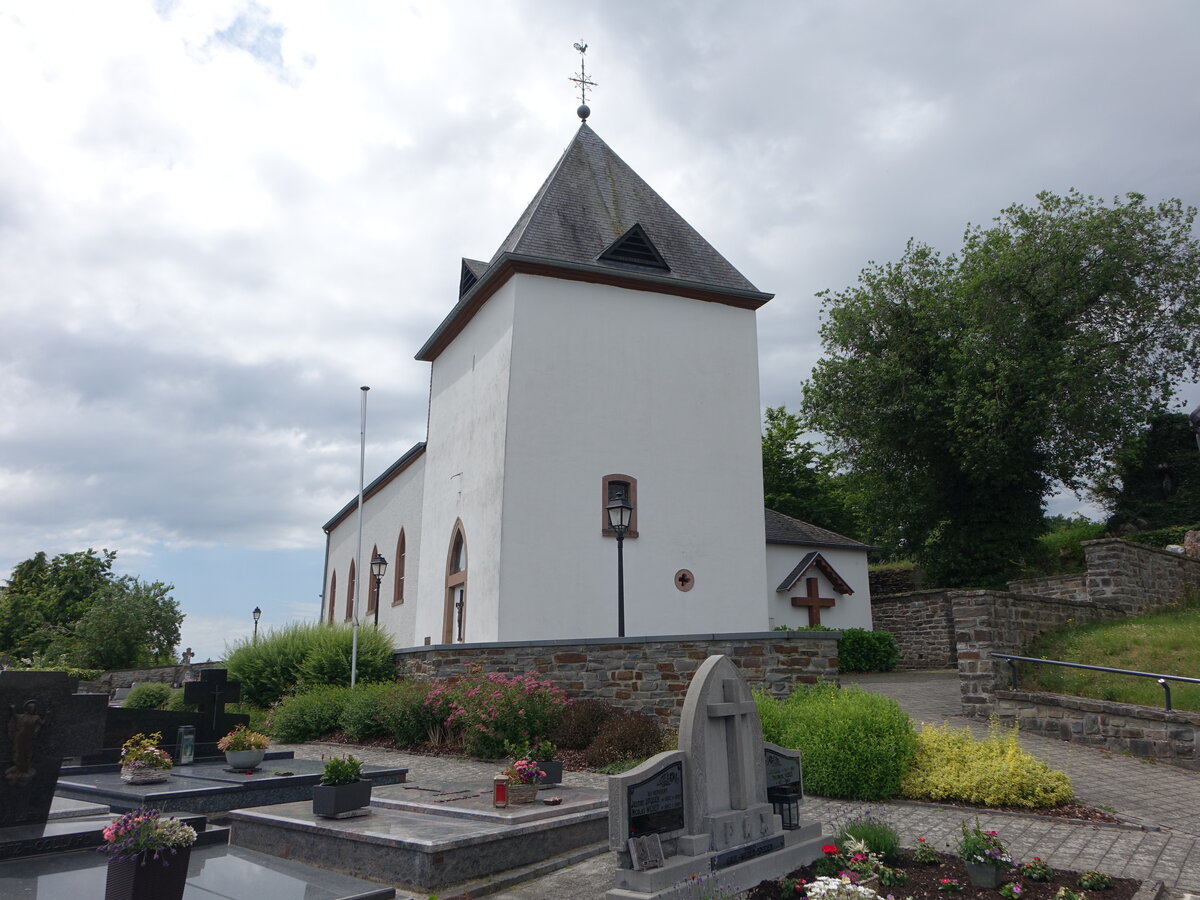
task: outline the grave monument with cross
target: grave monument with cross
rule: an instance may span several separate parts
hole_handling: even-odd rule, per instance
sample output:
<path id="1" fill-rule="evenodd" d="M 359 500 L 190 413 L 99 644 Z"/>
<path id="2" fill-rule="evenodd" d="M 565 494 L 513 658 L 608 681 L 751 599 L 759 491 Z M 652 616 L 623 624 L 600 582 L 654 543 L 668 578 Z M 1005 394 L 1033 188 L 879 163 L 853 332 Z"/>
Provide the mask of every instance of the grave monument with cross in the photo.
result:
<path id="1" fill-rule="evenodd" d="M 681 717 L 678 750 L 661 753 L 631 771 L 610 778 L 610 847 L 617 856 L 615 887 L 606 894 L 607 900 L 667 900 L 694 895 L 695 878 L 707 878 L 717 871 L 722 890 L 744 890 L 765 879 L 779 877 L 821 856 L 822 840 L 819 822 L 791 822 L 787 831 L 768 798 L 767 763 L 789 762 L 799 757 L 782 758 L 788 751 L 764 744 L 759 717 L 748 685 L 728 656 L 711 656 L 698 668 L 689 687 Z M 798 763 L 794 773 L 786 776 L 786 783 L 800 784 Z"/>
<path id="2" fill-rule="evenodd" d="M 75 694 L 78 680 L 62 672 L 2 671 L 0 675 L 0 716 L 5 720 L 0 732 L 0 828 L 46 823 L 64 757 L 74 757 L 100 748 L 107 708 L 107 694 Z"/>

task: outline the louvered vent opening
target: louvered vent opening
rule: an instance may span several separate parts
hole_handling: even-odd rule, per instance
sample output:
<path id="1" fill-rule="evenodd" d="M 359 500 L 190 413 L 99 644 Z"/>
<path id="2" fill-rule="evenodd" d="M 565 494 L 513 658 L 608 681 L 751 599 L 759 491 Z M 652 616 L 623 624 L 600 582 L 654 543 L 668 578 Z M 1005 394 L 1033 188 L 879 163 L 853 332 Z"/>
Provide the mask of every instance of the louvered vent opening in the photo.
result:
<path id="1" fill-rule="evenodd" d="M 670 267 L 666 263 L 657 249 L 639 224 L 635 224 L 630 229 L 599 256 L 600 261 L 670 271 Z"/>
<path id="2" fill-rule="evenodd" d="M 462 266 L 459 295 L 461 297 L 473 287 L 477 283 L 478 279 L 464 261 Z"/>

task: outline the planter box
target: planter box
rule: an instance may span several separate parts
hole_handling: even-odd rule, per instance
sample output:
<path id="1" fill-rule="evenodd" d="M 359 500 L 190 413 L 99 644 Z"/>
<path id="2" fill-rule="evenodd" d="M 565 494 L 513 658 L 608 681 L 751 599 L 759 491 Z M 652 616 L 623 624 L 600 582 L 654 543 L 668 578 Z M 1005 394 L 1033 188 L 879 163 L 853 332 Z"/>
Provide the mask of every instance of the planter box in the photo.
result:
<path id="1" fill-rule="evenodd" d="M 181 900 L 185 890 L 191 847 L 178 849 L 175 855 L 164 855 L 157 860 L 149 859 L 143 866 L 140 859 L 109 860 L 106 876 L 105 900 Z"/>
<path id="2" fill-rule="evenodd" d="M 539 783 L 545 785 L 556 785 L 562 783 L 563 773 L 563 763 L 559 760 L 552 760 L 548 761 L 537 761 L 537 765 L 539 769 L 545 772 L 545 775 L 539 779 Z"/>
<path id="3" fill-rule="evenodd" d="M 344 818 L 368 813 L 363 808 L 369 806 L 372 783 L 365 779 L 350 784 L 333 786 L 315 785 L 313 789 L 313 814 L 329 818 Z"/>

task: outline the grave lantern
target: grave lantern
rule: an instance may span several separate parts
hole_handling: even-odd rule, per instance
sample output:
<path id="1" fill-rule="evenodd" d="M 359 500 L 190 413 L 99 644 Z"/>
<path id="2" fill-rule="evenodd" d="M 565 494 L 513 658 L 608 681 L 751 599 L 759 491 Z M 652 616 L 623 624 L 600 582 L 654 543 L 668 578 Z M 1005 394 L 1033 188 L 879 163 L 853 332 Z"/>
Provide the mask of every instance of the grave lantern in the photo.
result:
<path id="1" fill-rule="evenodd" d="M 767 794 L 768 800 L 772 805 L 774 813 L 781 816 L 783 830 L 796 830 L 799 826 L 799 803 L 801 796 L 801 790 L 788 786 L 768 787 Z"/>

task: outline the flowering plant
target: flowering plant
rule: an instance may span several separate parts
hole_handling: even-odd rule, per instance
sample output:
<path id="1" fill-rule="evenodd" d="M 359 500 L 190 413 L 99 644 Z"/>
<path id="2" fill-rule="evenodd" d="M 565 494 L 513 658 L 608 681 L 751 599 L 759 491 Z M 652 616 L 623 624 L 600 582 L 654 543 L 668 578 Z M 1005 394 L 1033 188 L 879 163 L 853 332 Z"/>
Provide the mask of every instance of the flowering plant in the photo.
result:
<path id="1" fill-rule="evenodd" d="M 974 827 L 969 829 L 965 821 L 961 823 L 962 834 L 957 847 L 958 854 L 965 862 L 983 864 L 1006 868 L 1012 866 L 1012 859 L 1007 853 L 996 831 L 982 831 L 977 818 Z"/>
<path id="2" fill-rule="evenodd" d="M 218 749 L 223 752 L 230 751 L 236 752 L 254 750 L 266 750 L 269 746 L 269 740 L 265 735 L 249 730 L 244 724 L 238 724 L 235 729 L 217 741 Z"/>
<path id="3" fill-rule="evenodd" d="M 928 843 L 925 837 L 917 837 L 917 846 L 914 855 L 915 861 L 922 864 L 937 864 L 940 860 L 937 852 Z"/>
<path id="4" fill-rule="evenodd" d="M 959 880 L 950 878 L 942 878 L 938 884 L 937 890 L 943 892 L 949 892 L 951 893 L 963 891 L 963 886 Z"/>
<path id="5" fill-rule="evenodd" d="M 536 784 L 540 778 L 545 777 L 545 772 L 539 768 L 536 761 L 521 759 L 516 761 L 505 770 L 504 774 L 508 776 L 511 782 L 518 784 Z"/>
<path id="6" fill-rule="evenodd" d="M 1101 890 L 1106 889 L 1112 886 L 1112 880 L 1108 875 L 1096 870 L 1087 870 L 1079 875 L 1077 882 L 1078 886 L 1086 890 Z"/>
<path id="7" fill-rule="evenodd" d="M 123 769 L 135 771 L 151 769 L 171 769 L 173 765 L 170 755 L 156 745 L 163 740 L 161 732 L 155 732 L 148 735 L 138 733 L 129 738 L 122 746 L 120 762 Z"/>
<path id="8" fill-rule="evenodd" d="M 807 897 L 811 900 L 875 900 L 879 896 L 874 890 L 856 883 L 848 877 L 838 877 L 820 876 L 807 886 Z"/>
<path id="9" fill-rule="evenodd" d="M 1053 879 L 1053 871 L 1043 859 L 1039 857 L 1033 857 L 1032 861 L 1025 863 L 1020 866 L 1020 874 L 1025 878 L 1032 881 L 1047 882 Z"/>
<path id="10" fill-rule="evenodd" d="M 1019 900 L 1024 890 L 1022 885 L 1018 882 L 1012 882 L 1003 884 L 999 889 L 999 893 L 1008 900 Z"/>
<path id="11" fill-rule="evenodd" d="M 150 859 L 158 860 L 166 854 L 175 855 L 179 849 L 190 847 L 196 840 L 196 830 L 175 817 L 161 818 L 159 810 L 140 809 L 128 812 L 103 830 L 104 844 L 100 849 L 116 860 L 140 859 L 143 863 Z"/>

